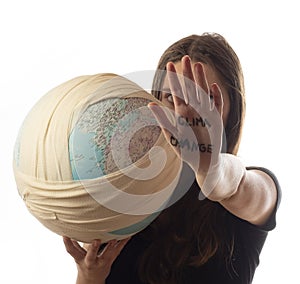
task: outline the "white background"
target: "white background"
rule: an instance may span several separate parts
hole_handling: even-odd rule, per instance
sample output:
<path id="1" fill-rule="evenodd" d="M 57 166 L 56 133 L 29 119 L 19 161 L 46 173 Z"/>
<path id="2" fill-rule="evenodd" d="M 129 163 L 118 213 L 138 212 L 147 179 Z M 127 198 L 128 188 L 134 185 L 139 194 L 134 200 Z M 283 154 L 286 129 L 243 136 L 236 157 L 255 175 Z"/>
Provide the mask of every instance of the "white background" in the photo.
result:
<path id="1" fill-rule="evenodd" d="M 1 138 L 0 181 L 1 198 L 0 213 L 0 283 L 75 283 L 76 267 L 71 258 L 66 252 L 61 238 L 43 227 L 27 210 L 17 192 L 12 171 L 12 151 L 18 130 L 26 114 L 37 100 L 49 90 L 59 84 L 78 75 L 111 72 L 122 74 L 155 68 L 161 54 L 171 43 L 192 33 L 217 32 L 225 36 L 240 57 L 245 74 L 248 108 L 243 140 L 239 154 L 247 165 L 256 165 L 268 167 L 277 175 L 283 189 L 283 198 L 278 214 L 278 226 L 269 235 L 261 256 L 261 262 L 254 279 L 254 284 L 273 283 L 300 283 L 299 268 L 299 204 L 298 164 L 299 158 L 298 141 L 300 93 L 298 89 L 300 57 L 299 28 L 300 24 L 297 1 L 236 1 L 232 0 L 208 1 L 163 1 L 127 1 L 63 1 L 10 0 L 0 3 L 0 92 L 1 96 L 0 107 Z"/>

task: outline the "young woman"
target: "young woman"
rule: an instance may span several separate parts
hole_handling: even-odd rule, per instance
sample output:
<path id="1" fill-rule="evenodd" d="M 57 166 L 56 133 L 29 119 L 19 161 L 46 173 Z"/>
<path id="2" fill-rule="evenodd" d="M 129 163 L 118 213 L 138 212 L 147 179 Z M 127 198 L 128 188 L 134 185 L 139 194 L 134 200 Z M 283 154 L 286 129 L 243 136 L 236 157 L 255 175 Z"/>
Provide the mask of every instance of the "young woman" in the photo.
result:
<path id="1" fill-rule="evenodd" d="M 280 187 L 273 173 L 263 167 L 244 167 L 237 156 L 245 113 L 244 83 L 242 71 L 238 57 L 225 39 L 217 34 L 204 34 L 186 37 L 171 45 L 163 54 L 159 62 L 153 85 L 153 95 L 160 99 L 174 116 L 167 115 L 167 110 L 151 103 L 149 106 L 160 123 L 166 137 L 177 154 L 194 173 L 194 180 L 187 193 L 178 201 L 166 209 L 144 230 L 128 239 L 119 242 L 110 241 L 99 256 L 98 252 L 101 242 L 96 240 L 84 249 L 75 241 L 64 238 L 66 248 L 76 261 L 78 269 L 77 284 L 98 283 L 189 283 L 237 283 L 241 284 L 251 283 L 259 260 L 259 256 L 269 231 L 275 227 L 275 214 L 280 201 Z M 183 170 L 182 179 L 186 177 Z M 191 135 L 188 129 L 193 130 Z"/>

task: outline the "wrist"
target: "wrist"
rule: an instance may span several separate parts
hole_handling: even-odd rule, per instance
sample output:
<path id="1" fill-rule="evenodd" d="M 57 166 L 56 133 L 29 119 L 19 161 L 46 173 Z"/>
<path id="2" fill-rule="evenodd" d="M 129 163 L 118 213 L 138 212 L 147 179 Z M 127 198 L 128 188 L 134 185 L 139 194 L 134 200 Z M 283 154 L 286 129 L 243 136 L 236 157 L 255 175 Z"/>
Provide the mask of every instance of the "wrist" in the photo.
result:
<path id="1" fill-rule="evenodd" d="M 219 154 L 218 158 L 213 162 L 213 160 L 211 164 L 208 169 L 204 173 L 203 171 L 196 175 L 196 178 L 202 192 L 205 196 L 211 200 L 219 202 L 230 197 L 236 193 L 239 187 L 241 181 L 245 174 L 246 170 L 239 158 L 231 154 Z"/>
<path id="2" fill-rule="evenodd" d="M 95 277 L 87 276 L 80 272 L 78 272 L 76 282 L 76 284 L 105 284 L 105 279 L 103 280 L 99 279 L 101 278 Z"/>
<path id="3" fill-rule="evenodd" d="M 222 178 L 223 172 L 223 159 L 220 153 L 218 155 L 214 157 L 210 156 L 202 156 L 200 161 L 200 165 L 198 170 L 196 173 L 196 179 L 200 187 L 202 192 L 205 196 L 210 198 L 210 196 L 218 183 L 219 183 Z"/>

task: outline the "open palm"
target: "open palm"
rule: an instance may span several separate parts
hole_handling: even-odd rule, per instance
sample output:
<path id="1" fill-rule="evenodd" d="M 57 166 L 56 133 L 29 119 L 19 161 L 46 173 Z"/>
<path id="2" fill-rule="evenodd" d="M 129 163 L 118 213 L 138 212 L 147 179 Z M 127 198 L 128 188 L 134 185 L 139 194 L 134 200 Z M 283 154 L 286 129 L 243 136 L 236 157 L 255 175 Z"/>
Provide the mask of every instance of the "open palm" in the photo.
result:
<path id="1" fill-rule="evenodd" d="M 160 106 L 154 103 L 150 103 L 149 105 L 162 129 L 166 138 L 173 147 L 178 156 L 192 167 L 195 172 L 206 171 L 211 163 L 217 160 L 222 146 L 223 124 L 222 120 L 223 104 L 223 99 L 221 90 L 216 83 L 212 84 L 209 89 L 202 63 L 195 63 L 193 67 L 189 57 L 185 56 L 181 61 L 182 69 L 182 75 L 176 72 L 175 64 L 171 62 L 167 64 L 167 77 L 174 107 L 172 109 Z"/>

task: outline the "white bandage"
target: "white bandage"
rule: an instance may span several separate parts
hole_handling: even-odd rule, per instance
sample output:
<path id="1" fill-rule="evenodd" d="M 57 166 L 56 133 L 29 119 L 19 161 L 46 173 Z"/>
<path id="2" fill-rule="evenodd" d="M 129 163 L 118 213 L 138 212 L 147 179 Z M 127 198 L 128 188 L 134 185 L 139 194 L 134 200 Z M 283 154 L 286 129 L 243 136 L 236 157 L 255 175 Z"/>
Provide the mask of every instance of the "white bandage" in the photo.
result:
<path id="1" fill-rule="evenodd" d="M 246 168 L 245 167 L 239 158 L 231 154 L 222 153 L 219 156 L 218 162 L 210 167 L 204 179 L 202 177 L 201 188 L 202 194 L 210 199 L 214 201 L 220 201 L 228 198 L 235 194 L 246 172 Z"/>
<path id="2" fill-rule="evenodd" d="M 180 175 L 182 164 L 159 129 L 158 135 L 152 128 L 147 126 L 147 121 L 154 119 L 146 104 L 138 114 L 133 103 L 125 103 L 125 99 L 136 103 L 137 99 L 159 103 L 154 97 L 129 80 L 114 74 L 96 74 L 94 75 L 77 77 L 58 86 L 43 96 L 26 117 L 17 140 L 15 149 L 14 170 L 17 187 L 29 211 L 45 226 L 53 232 L 84 242 L 90 242 L 94 239 L 99 239 L 103 242 L 113 239 L 121 239 L 134 234 L 146 227 L 158 214 L 164 208 L 175 188 Z M 123 98 L 121 104 L 111 104 L 106 110 L 101 103 Z M 127 164 L 128 155 L 125 148 L 130 148 L 130 153 L 137 161 Z M 131 139 L 131 144 L 125 142 L 126 137 Z M 138 123 L 140 131 L 135 132 Z M 152 142 L 155 133 L 158 138 Z M 116 137 L 115 144 L 111 141 Z"/>

